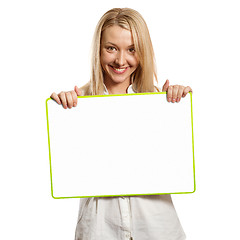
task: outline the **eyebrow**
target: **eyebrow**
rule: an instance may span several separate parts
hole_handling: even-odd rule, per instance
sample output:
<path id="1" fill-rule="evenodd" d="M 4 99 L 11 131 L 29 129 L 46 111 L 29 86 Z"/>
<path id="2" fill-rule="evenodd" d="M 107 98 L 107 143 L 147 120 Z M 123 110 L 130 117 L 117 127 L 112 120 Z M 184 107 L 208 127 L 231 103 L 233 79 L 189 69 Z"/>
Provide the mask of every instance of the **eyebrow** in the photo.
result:
<path id="1" fill-rule="evenodd" d="M 104 44 L 110 44 L 115 46 L 118 47 L 117 45 L 111 42 L 107 42 Z M 127 47 L 134 47 L 134 44 L 130 45 Z"/>

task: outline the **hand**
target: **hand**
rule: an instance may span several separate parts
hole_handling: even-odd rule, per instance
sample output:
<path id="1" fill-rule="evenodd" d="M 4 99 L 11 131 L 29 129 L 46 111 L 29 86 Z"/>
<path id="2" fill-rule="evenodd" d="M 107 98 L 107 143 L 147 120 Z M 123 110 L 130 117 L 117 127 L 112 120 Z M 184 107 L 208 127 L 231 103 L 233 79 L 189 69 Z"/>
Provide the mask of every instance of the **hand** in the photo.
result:
<path id="1" fill-rule="evenodd" d="M 74 90 L 66 92 L 63 92 L 63 91 L 58 94 L 54 93 L 52 93 L 50 97 L 58 103 L 58 104 L 62 104 L 62 105 L 65 109 L 75 107 L 77 106 L 77 102 L 78 100 L 77 96 L 81 96 L 81 92 L 79 88 L 76 86 L 75 85 Z"/>
<path id="2" fill-rule="evenodd" d="M 169 86 L 169 80 L 166 80 L 165 84 L 163 85 L 162 92 L 167 92 L 167 101 L 170 102 L 174 103 L 175 102 L 180 102 L 181 98 L 186 96 L 188 92 L 192 92 L 191 86 L 190 88 L 189 86 L 185 87 L 180 85 L 173 85 Z"/>

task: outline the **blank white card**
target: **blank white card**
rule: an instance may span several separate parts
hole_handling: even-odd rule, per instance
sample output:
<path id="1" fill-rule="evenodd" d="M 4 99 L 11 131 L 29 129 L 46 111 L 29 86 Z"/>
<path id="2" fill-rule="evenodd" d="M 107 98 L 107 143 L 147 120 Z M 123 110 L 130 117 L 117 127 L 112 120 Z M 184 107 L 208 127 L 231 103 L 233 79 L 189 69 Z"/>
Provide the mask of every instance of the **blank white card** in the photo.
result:
<path id="1" fill-rule="evenodd" d="M 147 93 L 143 94 L 110 95 L 100 96 L 90 96 L 78 97 L 78 106 L 71 109 L 65 109 L 49 98 L 46 102 L 48 129 L 52 197 L 57 198 L 101 196 L 113 196 L 182 193 L 190 193 L 195 191 L 195 183 L 192 120 L 192 97 L 190 93 L 178 103 L 169 103 L 166 99 L 166 93 Z"/>

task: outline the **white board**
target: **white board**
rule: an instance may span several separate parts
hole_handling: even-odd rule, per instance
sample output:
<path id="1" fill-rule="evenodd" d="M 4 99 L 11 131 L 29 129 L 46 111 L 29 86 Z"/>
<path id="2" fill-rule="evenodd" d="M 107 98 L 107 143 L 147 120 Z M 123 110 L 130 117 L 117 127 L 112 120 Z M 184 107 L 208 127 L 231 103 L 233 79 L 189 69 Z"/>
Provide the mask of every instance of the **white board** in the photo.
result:
<path id="1" fill-rule="evenodd" d="M 49 98 L 46 102 L 48 129 L 52 197 L 59 198 L 101 196 L 112 196 L 185 193 L 195 192 L 195 176 L 193 147 L 192 114 L 192 97 L 190 93 L 178 103 L 169 103 L 166 99 L 166 93 L 140 93 L 136 94 L 93 96 L 78 97 L 78 106 L 71 109 L 65 109 Z"/>

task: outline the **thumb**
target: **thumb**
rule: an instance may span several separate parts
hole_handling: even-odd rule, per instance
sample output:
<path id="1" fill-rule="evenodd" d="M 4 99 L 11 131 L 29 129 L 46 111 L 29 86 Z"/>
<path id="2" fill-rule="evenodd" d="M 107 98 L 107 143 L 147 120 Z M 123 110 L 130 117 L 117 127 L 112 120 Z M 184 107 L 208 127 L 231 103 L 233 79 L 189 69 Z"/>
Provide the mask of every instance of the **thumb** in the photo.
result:
<path id="1" fill-rule="evenodd" d="M 81 90 L 76 86 L 75 85 L 74 90 L 77 94 L 77 96 L 81 96 Z"/>
<path id="2" fill-rule="evenodd" d="M 163 86 L 162 91 L 162 92 L 166 92 L 169 86 L 169 80 L 167 79 Z"/>

